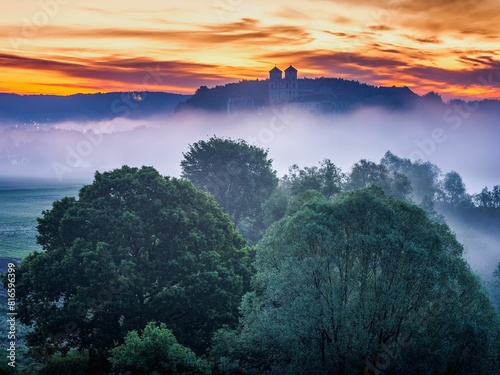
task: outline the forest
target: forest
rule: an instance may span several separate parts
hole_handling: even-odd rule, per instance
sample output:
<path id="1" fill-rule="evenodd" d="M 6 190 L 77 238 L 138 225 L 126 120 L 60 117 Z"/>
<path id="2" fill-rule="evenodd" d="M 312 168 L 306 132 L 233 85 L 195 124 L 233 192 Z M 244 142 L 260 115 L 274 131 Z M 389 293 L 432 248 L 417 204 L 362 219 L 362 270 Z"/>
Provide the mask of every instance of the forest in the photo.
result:
<path id="1" fill-rule="evenodd" d="M 500 258 L 496 259 L 491 276 L 477 275 L 464 258 L 466 250 L 448 223 L 452 221 L 497 239 L 500 226 L 500 184 L 469 194 L 459 172 L 443 172 L 433 163 L 402 158 L 388 151 L 378 163 L 361 158 L 349 171 L 343 171 L 327 158 L 312 166 L 291 165 L 286 176 L 278 177 L 267 150 L 240 140 L 214 136 L 189 145 L 182 157 L 180 178 L 161 175 L 154 167 L 126 167 L 104 172 L 96 171 L 92 183 L 81 188 L 77 197 L 65 197 L 40 214 L 37 241 L 44 250 L 31 253 L 16 268 L 17 319 L 22 324 L 23 346 L 17 348 L 18 360 L 15 369 L 2 362 L 1 374 L 165 374 L 178 375 L 199 374 L 240 375 L 275 374 L 291 375 L 424 374 L 500 374 Z M 4 274 L 4 287 L 8 288 L 9 276 Z"/>

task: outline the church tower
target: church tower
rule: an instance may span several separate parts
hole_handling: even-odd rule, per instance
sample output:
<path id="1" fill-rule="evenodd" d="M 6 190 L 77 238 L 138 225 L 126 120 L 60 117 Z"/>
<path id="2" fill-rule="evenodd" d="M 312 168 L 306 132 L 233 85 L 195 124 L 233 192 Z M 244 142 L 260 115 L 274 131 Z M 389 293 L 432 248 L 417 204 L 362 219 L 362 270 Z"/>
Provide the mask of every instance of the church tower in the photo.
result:
<path id="1" fill-rule="evenodd" d="M 281 82 L 282 78 L 282 71 L 278 68 L 276 66 L 271 70 L 270 71 L 270 81 L 273 82 Z"/>
<path id="2" fill-rule="evenodd" d="M 269 73 L 269 102 L 271 106 L 276 106 L 285 104 L 298 97 L 298 90 L 297 69 L 290 65 L 285 71 L 285 76 L 283 79 L 283 72 L 275 66 Z"/>
<path id="3" fill-rule="evenodd" d="M 285 71 L 285 85 L 286 91 L 287 101 L 289 101 L 298 97 L 298 84 L 297 75 L 298 71 L 291 64 Z"/>
<path id="4" fill-rule="evenodd" d="M 271 106 L 277 105 L 281 103 L 282 97 L 281 99 L 282 81 L 283 81 L 282 76 L 282 71 L 275 66 L 269 73 L 270 74 L 269 93 L 269 102 Z"/>

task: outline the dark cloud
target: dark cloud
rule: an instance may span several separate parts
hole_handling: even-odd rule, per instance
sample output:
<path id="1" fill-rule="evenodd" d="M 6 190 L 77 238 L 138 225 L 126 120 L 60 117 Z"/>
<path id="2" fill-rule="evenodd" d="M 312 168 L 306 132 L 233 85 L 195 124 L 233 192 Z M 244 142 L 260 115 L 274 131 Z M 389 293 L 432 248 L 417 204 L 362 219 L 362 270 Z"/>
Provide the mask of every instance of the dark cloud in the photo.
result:
<path id="1" fill-rule="evenodd" d="M 425 37 L 420 37 L 408 35 L 402 35 L 406 38 L 410 40 L 415 41 L 422 44 L 441 44 L 443 43 L 439 38 L 435 36 Z"/>
<path id="2" fill-rule="evenodd" d="M 53 85 L 69 87 L 75 79 L 96 80 L 94 88 L 105 87 L 113 83 L 122 87 L 126 85 L 133 89 L 141 88 L 145 90 L 157 87 L 164 87 L 183 88 L 187 87 L 196 88 L 202 83 L 214 85 L 227 82 L 229 77 L 216 73 L 222 71 L 219 65 L 202 64 L 179 61 L 161 61 L 145 58 L 118 59 L 83 61 L 79 63 L 27 57 L 9 54 L 0 54 L 0 66 L 21 69 L 33 72 L 50 72 L 57 73 L 67 78 L 69 82 L 63 82 Z M 93 85 L 87 84 L 87 88 Z"/>
<path id="3" fill-rule="evenodd" d="M 323 32 L 324 32 L 331 35 L 339 37 L 345 37 L 349 38 L 354 36 L 351 34 L 346 33 L 342 32 L 334 32 L 327 30 L 323 30 Z"/>
<path id="4" fill-rule="evenodd" d="M 372 31 L 391 31 L 395 30 L 394 28 L 384 25 L 376 25 L 372 26 L 368 26 L 367 28 Z"/>

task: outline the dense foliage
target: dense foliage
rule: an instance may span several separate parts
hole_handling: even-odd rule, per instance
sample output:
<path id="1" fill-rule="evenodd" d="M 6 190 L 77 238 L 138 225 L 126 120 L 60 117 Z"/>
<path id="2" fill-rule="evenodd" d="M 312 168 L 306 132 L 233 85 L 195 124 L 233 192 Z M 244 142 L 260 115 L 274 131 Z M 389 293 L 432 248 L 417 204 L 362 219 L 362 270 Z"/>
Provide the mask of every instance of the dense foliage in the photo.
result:
<path id="1" fill-rule="evenodd" d="M 338 193 L 342 191 L 343 186 L 345 183 L 345 174 L 336 166 L 329 159 L 325 159 L 320 163 L 319 167 L 315 166 L 311 167 L 306 167 L 302 169 L 296 164 L 289 168 L 289 174 L 284 176 L 282 180 L 290 195 L 295 196 L 307 190 L 315 190 L 319 192 L 328 199 L 333 197 Z"/>
<path id="2" fill-rule="evenodd" d="M 253 240 L 257 239 L 262 204 L 268 199 L 277 185 L 278 180 L 275 172 L 272 168 L 272 160 L 268 158 L 267 151 L 255 146 L 250 145 L 241 140 L 237 141 L 213 137 L 206 141 L 200 141 L 189 146 L 189 151 L 183 154 L 184 158 L 181 162 L 182 176 L 190 181 L 197 187 L 212 194 L 223 209 L 228 214 L 239 230 Z"/>
<path id="3" fill-rule="evenodd" d="M 68 197 L 54 203 L 52 209 L 43 212 L 38 225 L 38 241 L 44 249 L 25 258 L 15 274 L 20 322 L 32 326 L 18 331 L 26 336 L 31 358 L 20 340 L 20 368 L 10 373 L 155 374 L 291 374 L 499 374 L 500 364 L 500 262 L 490 279 L 481 280 L 473 274 L 463 257 L 464 249 L 446 223 L 483 239 L 476 251 L 500 241 L 500 186 L 485 188 L 478 194 L 469 194 L 458 171 L 443 173 L 433 163 L 403 159 L 387 151 L 379 163 L 362 159 L 346 173 L 327 158 L 313 167 L 295 165 L 279 180 L 266 151 L 249 143 L 214 137 L 191 144 L 181 163 L 182 179 L 163 177 L 151 167 L 127 168 L 96 174 L 93 183 L 82 188 L 77 199 Z"/>
<path id="4" fill-rule="evenodd" d="M 229 374 L 358 374 L 369 370 L 391 374 L 439 373 L 444 374 L 487 374 L 498 368 L 498 346 L 499 318 L 477 280 L 462 257 L 462 248 L 446 225 L 431 221 L 421 209 L 414 205 L 388 197 L 377 187 L 345 193 L 332 201 L 317 197 L 303 203 L 302 208 L 290 214 L 271 227 L 257 247 L 256 272 L 254 280 L 255 291 L 245 296 L 241 308 L 241 327 L 238 331 L 224 330 L 217 334 L 212 355 L 219 372 Z M 386 348 L 395 355 L 391 358 L 379 360 Z"/>
<path id="5" fill-rule="evenodd" d="M 186 181 L 161 176 L 151 167 L 135 168 L 124 167 L 107 173 L 96 173 L 94 183 L 81 189 L 78 199 L 68 198 L 55 202 L 52 209 L 44 212 L 38 226 L 39 234 L 38 241 L 44 247 L 44 252 L 36 252 L 25 258 L 17 272 L 17 295 L 20 306 L 19 315 L 23 323 L 35 327 L 27 336 L 29 344 L 41 358 L 59 351 L 64 353 L 73 348 L 88 349 L 91 356 L 105 356 L 108 350 L 122 341 L 128 331 L 143 328 L 149 320 L 164 321 L 182 343 L 202 353 L 207 348 L 212 333 L 223 325 L 235 323 L 238 303 L 249 279 L 248 256 L 243 238 L 235 232 L 234 226 L 212 198 Z"/>
<path id="6" fill-rule="evenodd" d="M 493 274 L 493 280 L 491 283 L 491 287 L 492 301 L 495 306 L 500 314 L 500 262 L 499 262 Z"/>
<path id="7" fill-rule="evenodd" d="M 124 344 L 117 347 L 112 350 L 110 360 L 114 373 L 118 375 L 160 375 L 164 374 L 175 375 L 208 375 L 211 373 L 209 365 L 207 362 L 197 357 L 194 352 L 179 344 L 170 330 L 169 331 L 163 323 L 157 326 L 153 323 L 148 323 L 142 332 L 132 331 L 127 334 Z"/>

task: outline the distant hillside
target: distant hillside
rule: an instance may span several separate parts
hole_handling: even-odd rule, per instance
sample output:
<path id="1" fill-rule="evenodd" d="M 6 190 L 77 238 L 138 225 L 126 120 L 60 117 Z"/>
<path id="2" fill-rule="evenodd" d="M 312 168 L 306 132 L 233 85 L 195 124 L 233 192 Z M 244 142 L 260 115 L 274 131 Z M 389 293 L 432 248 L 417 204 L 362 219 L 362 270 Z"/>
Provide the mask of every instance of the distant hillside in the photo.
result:
<path id="1" fill-rule="evenodd" d="M 142 92 L 138 93 L 130 92 L 118 92 L 114 93 L 80 94 L 67 96 L 0 94 L 0 123 L 8 124 L 39 123 L 49 124 L 69 120 L 104 120 L 119 117 L 140 118 L 162 113 L 171 113 L 179 103 L 189 98 L 191 96 L 168 93 L 156 92 Z"/>
<path id="2" fill-rule="evenodd" d="M 354 81 L 337 78 L 298 78 L 299 96 L 296 101 L 329 101 L 340 100 L 348 102 L 350 108 L 365 105 L 372 105 L 396 108 L 402 108 L 413 105 L 421 98 L 407 87 L 377 87 Z M 237 83 L 232 83 L 212 88 L 200 87 L 192 97 L 177 106 L 177 111 L 188 110 L 192 109 L 214 111 L 226 111 L 229 98 L 246 97 L 252 98 L 256 109 L 269 106 L 269 80 L 259 80 L 249 81 L 245 80 Z"/>
<path id="3" fill-rule="evenodd" d="M 187 110 L 192 109 L 212 111 L 226 111 L 228 100 L 233 97 L 246 96 L 252 97 L 257 108 L 269 105 L 269 84 L 267 80 L 256 80 L 252 81 L 244 80 L 237 83 L 230 83 L 222 86 L 220 85 L 213 88 L 207 88 L 207 86 L 201 86 L 191 98 L 187 99 L 184 103 L 180 103 L 176 110 Z"/>

